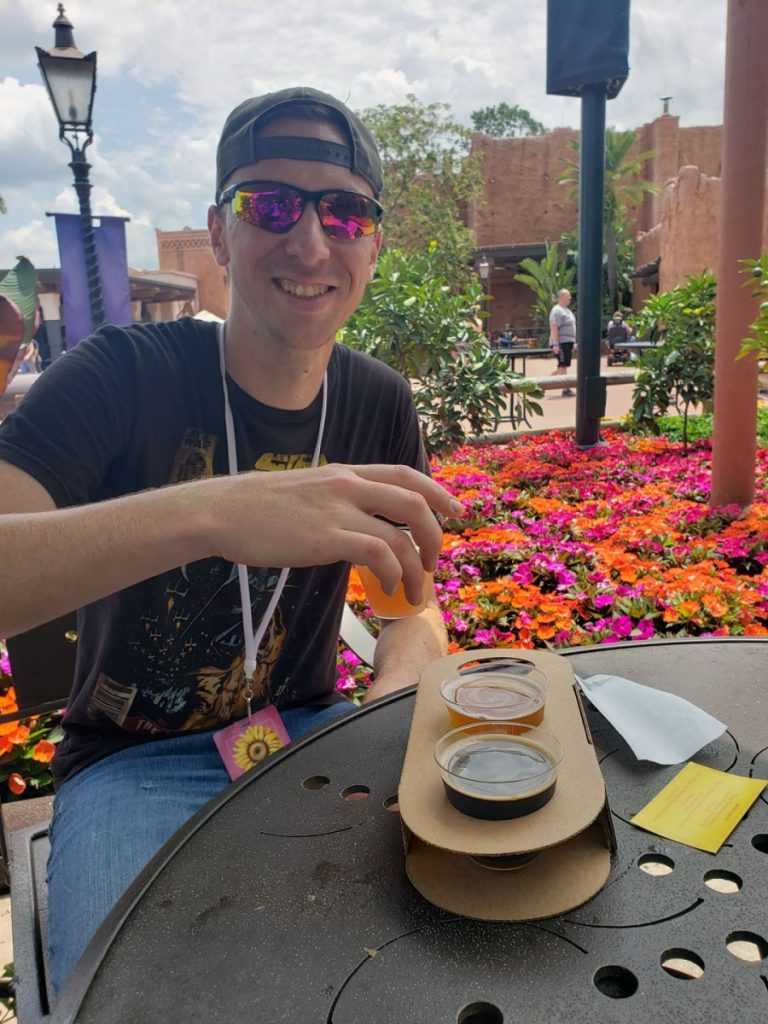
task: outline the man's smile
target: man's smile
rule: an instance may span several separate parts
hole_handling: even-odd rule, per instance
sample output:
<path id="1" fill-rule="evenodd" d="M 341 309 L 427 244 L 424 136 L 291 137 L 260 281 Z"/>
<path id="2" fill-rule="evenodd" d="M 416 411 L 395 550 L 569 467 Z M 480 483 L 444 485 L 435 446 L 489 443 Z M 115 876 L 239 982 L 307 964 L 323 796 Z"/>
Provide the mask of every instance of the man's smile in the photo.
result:
<path id="1" fill-rule="evenodd" d="M 279 278 L 275 280 L 282 290 L 291 295 L 299 298 L 310 299 L 316 298 L 327 293 L 332 290 L 332 286 L 325 284 L 303 284 L 289 279 Z"/>

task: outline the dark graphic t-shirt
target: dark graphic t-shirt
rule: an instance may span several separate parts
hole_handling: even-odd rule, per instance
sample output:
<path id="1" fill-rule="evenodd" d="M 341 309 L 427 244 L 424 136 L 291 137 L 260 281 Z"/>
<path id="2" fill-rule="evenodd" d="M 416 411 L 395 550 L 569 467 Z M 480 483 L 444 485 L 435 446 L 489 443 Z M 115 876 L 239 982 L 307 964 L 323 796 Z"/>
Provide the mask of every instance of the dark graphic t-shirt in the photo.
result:
<path id="1" fill-rule="evenodd" d="M 222 391 L 214 326 L 187 319 L 172 323 L 103 329 L 52 365 L 0 429 L 0 456 L 34 476 L 50 492 L 58 507 L 77 505 L 228 471 Z M 244 644 L 237 567 L 212 557 L 163 573 L 79 610 L 76 678 L 53 771 L 57 782 L 107 754 L 135 742 L 195 730 L 214 729 L 245 714 L 242 674 Z M 335 699 L 335 654 L 349 565 L 341 563 L 292 571 L 261 645 L 254 688 L 263 701 L 268 694 L 278 707 Z M 365 356 L 337 344 L 328 366 L 328 409 L 320 462 L 363 463 L 404 463 L 429 472 L 408 385 L 396 372 Z M 284 471 L 309 465 L 319 426 L 321 395 L 304 410 L 278 410 L 256 401 L 228 378 L 240 471 Z M 277 582 L 279 569 L 249 568 L 249 587 L 254 625 L 259 622 Z"/>

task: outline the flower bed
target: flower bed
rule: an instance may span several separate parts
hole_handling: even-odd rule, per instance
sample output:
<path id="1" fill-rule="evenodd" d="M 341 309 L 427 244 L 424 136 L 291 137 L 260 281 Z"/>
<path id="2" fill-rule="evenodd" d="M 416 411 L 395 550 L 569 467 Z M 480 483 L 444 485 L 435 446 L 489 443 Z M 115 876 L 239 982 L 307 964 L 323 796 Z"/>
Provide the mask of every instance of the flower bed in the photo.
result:
<path id="1" fill-rule="evenodd" d="M 503 446 L 463 447 L 433 468 L 434 476 L 464 504 L 466 519 L 447 523 L 435 584 L 453 651 L 470 647 L 565 647 L 661 637 L 747 635 L 768 637 L 768 449 L 758 450 L 756 501 L 744 515 L 737 507 L 709 508 L 711 446 L 708 441 L 697 442 L 684 457 L 681 443 L 608 431 L 604 447 L 578 453 L 569 434 L 525 437 Z M 357 693 L 367 674 L 349 651 L 340 657 L 339 689 Z M 358 580 L 353 575 L 347 596 L 359 615 L 369 615 Z"/>
<path id="2" fill-rule="evenodd" d="M 0 799 L 4 802 L 22 797 L 35 796 L 52 789 L 49 763 L 63 734 L 59 724 L 61 713 L 37 716 L 0 724 Z M 9 714 L 17 709 L 17 705 L 7 650 L 4 642 L 0 639 L 0 715 Z"/>

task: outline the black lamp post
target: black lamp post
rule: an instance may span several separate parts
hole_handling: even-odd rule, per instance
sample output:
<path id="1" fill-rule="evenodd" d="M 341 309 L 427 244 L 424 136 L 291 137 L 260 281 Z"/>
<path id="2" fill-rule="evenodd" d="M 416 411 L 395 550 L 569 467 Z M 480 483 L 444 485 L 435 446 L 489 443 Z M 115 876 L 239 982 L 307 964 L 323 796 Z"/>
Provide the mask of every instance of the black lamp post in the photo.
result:
<path id="1" fill-rule="evenodd" d="M 58 16 L 53 25 L 55 32 L 54 47 L 49 51 L 36 47 L 41 72 L 58 121 L 60 139 L 68 145 L 72 155 L 71 167 L 80 208 L 80 221 L 93 329 L 100 326 L 105 320 L 101 283 L 90 203 L 89 165 L 84 152 L 93 139 L 91 123 L 93 102 L 96 86 L 96 52 L 85 55 L 74 46 L 73 27 L 60 3 L 58 7 Z"/>
<path id="2" fill-rule="evenodd" d="M 491 270 L 491 265 L 484 253 L 483 253 L 476 265 L 476 269 L 481 281 L 484 293 L 486 297 L 487 302 L 490 296 L 489 287 L 489 282 Z"/>

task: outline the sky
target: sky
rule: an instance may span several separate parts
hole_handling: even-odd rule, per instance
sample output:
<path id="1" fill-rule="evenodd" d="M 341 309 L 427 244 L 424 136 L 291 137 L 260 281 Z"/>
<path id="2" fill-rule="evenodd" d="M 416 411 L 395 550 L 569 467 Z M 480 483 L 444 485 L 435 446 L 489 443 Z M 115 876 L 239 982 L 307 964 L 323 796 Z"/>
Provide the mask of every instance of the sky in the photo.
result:
<path id="1" fill-rule="evenodd" d="M 64 4 L 80 51 L 97 51 L 97 89 L 93 114 L 94 140 L 86 152 L 91 169 L 93 213 L 127 217 L 128 265 L 138 269 L 158 268 L 155 229 L 203 228 L 212 197 L 217 139 L 228 112 L 245 98 L 293 85 L 309 85 L 337 95 L 357 111 L 380 103 L 401 104 L 411 92 L 423 103 L 448 102 L 455 118 L 470 127 L 472 110 L 503 102 L 520 105 L 549 127 L 580 125 L 580 100 L 546 95 L 547 3 L 541 0 L 327 0 L 84 0 Z M 60 265 L 53 224 L 46 212 L 77 212 L 68 148 L 58 140 L 58 126 L 40 74 L 34 47 L 52 48 L 57 4 L 51 0 L 0 0 L 0 192 L 8 211 L 0 217 L 0 267 L 9 267 L 23 254 L 40 268 Z M 631 0 L 629 77 L 618 97 L 607 102 L 607 123 L 620 129 L 636 128 L 662 113 L 661 96 L 673 96 L 669 109 L 686 126 L 722 123 L 726 0 Z"/>

